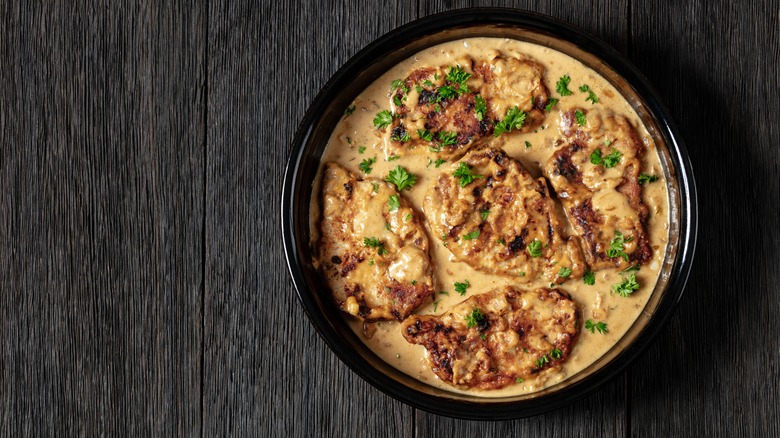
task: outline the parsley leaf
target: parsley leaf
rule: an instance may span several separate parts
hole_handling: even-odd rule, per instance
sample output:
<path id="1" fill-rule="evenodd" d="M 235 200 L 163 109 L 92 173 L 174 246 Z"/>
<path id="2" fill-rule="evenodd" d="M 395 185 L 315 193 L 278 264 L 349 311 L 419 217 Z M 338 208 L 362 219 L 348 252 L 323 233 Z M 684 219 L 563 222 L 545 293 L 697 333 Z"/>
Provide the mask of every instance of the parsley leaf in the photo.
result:
<path id="1" fill-rule="evenodd" d="M 570 77 L 567 75 L 565 75 L 560 78 L 556 84 L 556 89 L 558 93 L 562 96 L 568 96 L 573 93 L 568 89 L 568 85 L 570 82 Z"/>
<path id="2" fill-rule="evenodd" d="M 463 283 L 458 282 L 454 282 L 454 287 L 455 291 L 459 293 L 462 297 L 463 296 L 465 295 L 467 290 L 470 286 L 470 282 L 467 278 Z"/>
<path id="3" fill-rule="evenodd" d="M 593 320 L 588 319 L 585 323 L 585 329 L 593 333 L 597 331 L 602 334 L 608 333 L 608 327 L 606 323 L 602 322 L 595 322 L 595 324 Z"/>
<path id="4" fill-rule="evenodd" d="M 482 121 L 487 111 L 486 104 L 485 100 L 479 95 L 475 95 L 475 116 L 478 121 Z"/>
<path id="5" fill-rule="evenodd" d="M 622 297 L 627 297 L 635 291 L 639 289 L 640 286 L 636 278 L 636 272 L 632 271 L 625 276 L 622 282 L 612 286 L 612 291 Z"/>
<path id="6" fill-rule="evenodd" d="M 451 67 L 445 78 L 449 82 L 458 84 L 462 87 L 465 87 L 465 83 L 472 75 L 466 72 L 459 66 Z"/>
<path id="7" fill-rule="evenodd" d="M 496 124 L 494 130 L 494 137 L 497 137 L 505 132 L 510 132 L 514 129 L 521 129 L 526 117 L 526 113 L 518 108 L 516 105 L 508 110 L 504 119 Z"/>
<path id="8" fill-rule="evenodd" d="M 638 183 L 640 184 L 651 183 L 656 181 L 660 178 L 656 175 L 642 174 L 640 174 L 638 178 Z"/>
<path id="9" fill-rule="evenodd" d="M 465 187 L 476 179 L 484 177 L 481 175 L 475 175 L 467 164 L 463 162 L 461 162 L 458 167 L 453 174 L 454 177 L 459 178 L 459 183 L 461 187 Z"/>
<path id="10" fill-rule="evenodd" d="M 551 112 L 551 111 L 555 105 L 559 102 L 559 99 L 551 97 L 550 97 L 547 102 L 545 109 L 546 112 Z"/>
<path id="11" fill-rule="evenodd" d="M 388 253 L 384 246 L 378 238 L 374 237 L 365 237 L 364 240 L 364 245 L 368 247 L 377 248 L 377 255 L 384 255 Z"/>
<path id="12" fill-rule="evenodd" d="M 619 231 L 615 230 L 615 236 L 610 243 L 610 245 L 606 252 L 607 256 L 611 258 L 618 257 L 622 257 L 625 261 L 629 261 L 629 256 L 624 251 L 624 243 L 629 242 L 633 239 L 631 238 L 627 238 Z"/>
<path id="13" fill-rule="evenodd" d="M 616 166 L 623 154 L 613 148 L 612 148 L 610 154 L 605 157 L 603 161 L 605 168 L 611 168 Z"/>
<path id="14" fill-rule="evenodd" d="M 442 145 L 453 145 L 457 143 L 456 139 L 458 134 L 456 132 L 452 132 L 440 131 L 438 134 L 438 139 Z"/>
<path id="15" fill-rule="evenodd" d="M 359 146 L 358 151 L 361 155 L 362 154 L 366 151 L 366 147 L 364 146 Z"/>
<path id="16" fill-rule="evenodd" d="M 557 275 L 562 278 L 566 278 L 570 276 L 572 272 L 570 268 L 566 267 L 561 267 L 561 268 Z"/>
<path id="17" fill-rule="evenodd" d="M 435 102 L 440 102 L 444 100 L 448 100 L 459 96 L 467 91 L 467 89 L 458 87 L 458 88 L 454 87 L 450 85 L 444 85 L 437 90 Z"/>
<path id="18" fill-rule="evenodd" d="M 472 240 L 478 238 L 480 234 L 481 233 L 479 229 L 478 229 L 474 231 L 463 235 L 463 239 L 466 240 Z"/>
<path id="19" fill-rule="evenodd" d="M 344 117 L 346 117 L 354 113 L 356 109 L 356 105 L 352 104 L 344 111 Z"/>
<path id="20" fill-rule="evenodd" d="M 550 352 L 550 356 L 554 359 L 561 359 L 563 355 L 563 352 L 559 349 L 556 347 Z"/>
<path id="21" fill-rule="evenodd" d="M 517 378 L 516 379 L 516 383 L 518 383 L 519 384 L 524 382 L 524 379 L 519 377 Z"/>
<path id="22" fill-rule="evenodd" d="M 543 368 L 544 364 L 549 363 L 549 359 L 547 356 L 547 354 L 545 354 L 535 361 L 536 364 L 538 368 Z"/>
<path id="23" fill-rule="evenodd" d="M 445 163 L 447 161 L 445 160 L 440 158 L 435 161 L 435 168 L 439 168 L 441 164 Z"/>
<path id="24" fill-rule="evenodd" d="M 538 239 L 534 239 L 533 241 L 529 243 L 526 249 L 528 253 L 531 257 L 540 257 L 542 254 L 542 243 Z"/>
<path id="25" fill-rule="evenodd" d="M 481 312 L 479 308 L 474 308 L 471 313 L 464 318 L 467 322 L 467 327 L 469 328 L 476 327 L 480 321 L 484 320 L 484 316 Z"/>
<path id="26" fill-rule="evenodd" d="M 362 171 L 366 174 L 370 174 L 372 170 L 372 164 L 376 162 L 377 158 L 375 157 L 374 157 L 362 160 L 359 166 Z"/>
<path id="27" fill-rule="evenodd" d="M 389 110 L 383 110 L 377 114 L 373 120 L 374 126 L 379 129 L 383 129 L 390 125 L 393 120 L 393 116 Z"/>
<path id="28" fill-rule="evenodd" d="M 418 133 L 419 138 L 426 141 L 433 141 L 433 136 L 431 132 L 429 130 L 425 129 L 418 129 L 417 133 Z"/>
<path id="29" fill-rule="evenodd" d="M 386 181 L 396 185 L 399 192 L 405 189 L 411 189 L 417 181 L 417 177 L 410 173 L 404 168 L 398 165 L 395 169 L 391 170 L 386 178 Z"/>
<path id="30" fill-rule="evenodd" d="M 601 150 L 597 147 L 594 151 L 590 156 L 590 160 L 592 164 L 596 165 L 600 165 L 603 163 L 603 159 Z"/>
<path id="31" fill-rule="evenodd" d="M 599 102 L 598 98 L 595 94 L 589 87 L 586 83 L 578 88 L 582 92 L 586 92 L 590 95 L 585 99 L 587 101 L 591 101 L 593 105 L 594 104 Z"/>
<path id="32" fill-rule="evenodd" d="M 581 110 L 577 109 L 575 112 L 575 117 L 577 122 L 579 126 L 584 126 L 587 122 L 585 115 Z"/>
<path id="33" fill-rule="evenodd" d="M 594 285 L 595 283 L 595 274 L 591 271 L 588 268 L 584 274 L 583 279 L 584 283 L 588 285 Z"/>
<path id="34" fill-rule="evenodd" d="M 483 222 L 484 221 L 489 217 L 490 211 L 489 209 L 485 209 L 480 211 L 480 216 Z"/>
<path id="35" fill-rule="evenodd" d="M 391 195 L 388 199 L 389 211 L 392 212 L 397 211 L 400 206 L 400 200 L 398 194 L 393 194 L 395 195 Z"/>
<path id="36" fill-rule="evenodd" d="M 525 147 L 527 148 L 531 148 L 532 146 L 532 145 L 529 141 L 525 141 Z"/>

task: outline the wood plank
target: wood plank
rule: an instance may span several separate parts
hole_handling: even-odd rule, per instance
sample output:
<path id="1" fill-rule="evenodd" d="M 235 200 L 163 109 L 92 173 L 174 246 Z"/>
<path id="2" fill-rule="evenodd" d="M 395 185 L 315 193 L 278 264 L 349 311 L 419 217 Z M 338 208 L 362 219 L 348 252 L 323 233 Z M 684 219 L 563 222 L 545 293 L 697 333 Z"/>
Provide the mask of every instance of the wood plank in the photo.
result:
<path id="1" fill-rule="evenodd" d="M 624 378 L 619 377 L 607 386 L 580 402 L 540 416 L 522 420 L 499 422 L 475 422 L 451 419 L 420 411 L 416 411 L 416 433 L 420 436 L 435 436 L 467 437 L 479 435 L 498 436 L 623 436 L 628 423 L 624 404 L 626 387 Z M 543 13 L 554 16 L 591 32 L 625 54 L 628 44 L 627 2 L 620 0 L 595 2 L 585 1 L 577 2 L 565 1 L 543 2 L 516 2 L 515 7 Z M 490 6 L 492 2 L 468 1 L 432 1 L 420 3 L 421 15 L 444 11 L 452 8 L 478 6 Z"/>
<path id="2" fill-rule="evenodd" d="M 684 135 L 694 165 L 699 194 L 701 219 L 696 260 L 686 293 L 670 326 L 642 360 L 632 370 L 631 402 L 632 436 L 780 436 L 780 317 L 780 236 L 775 228 L 780 221 L 780 178 L 780 141 L 778 93 L 780 86 L 780 2 L 767 0 L 739 4 L 726 1 L 671 2 L 663 7 L 634 1 L 633 26 L 633 52 L 636 63 L 656 86 Z"/>
<path id="3" fill-rule="evenodd" d="M 204 78 L 203 12 L 198 8 L 121 3 L 108 7 L 87 2 L 63 2 L 55 4 L 4 2 L 0 3 L 0 248 L 0 436 L 100 435 L 194 435 L 200 432 L 200 385 L 204 178 L 204 103 L 201 88 Z"/>
<path id="4" fill-rule="evenodd" d="M 411 433 L 412 409 L 381 394 L 347 369 L 325 345 L 308 322 L 289 279 L 279 236 L 279 204 L 283 173 L 292 136 L 307 106 L 331 74 L 358 50 L 383 33 L 405 21 L 410 8 L 403 3 L 384 9 L 386 15 L 376 15 L 377 8 L 365 2 L 310 2 L 306 7 L 291 1 L 273 2 L 213 2 L 210 7 L 208 64 L 207 243 L 204 349 L 204 435 L 257 435 L 259 430 L 270 436 L 384 436 L 401 431 Z"/>

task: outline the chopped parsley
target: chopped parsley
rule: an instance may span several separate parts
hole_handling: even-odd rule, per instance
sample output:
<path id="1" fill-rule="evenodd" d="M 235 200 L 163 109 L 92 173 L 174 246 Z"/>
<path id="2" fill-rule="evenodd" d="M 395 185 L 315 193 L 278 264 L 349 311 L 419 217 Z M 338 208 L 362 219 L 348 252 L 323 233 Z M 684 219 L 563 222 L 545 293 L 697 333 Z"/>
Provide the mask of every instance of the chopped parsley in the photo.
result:
<path id="1" fill-rule="evenodd" d="M 590 160 L 592 164 L 597 165 L 603 164 L 606 168 L 611 168 L 616 166 L 623 154 L 613 148 L 610 149 L 610 154 L 606 156 L 602 155 L 601 149 L 597 148 L 590 156 Z"/>
<path id="2" fill-rule="evenodd" d="M 524 382 L 524 379 L 519 377 L 517 378 L 516 379 L 516 383 L 518 383 L 519 384 Z"/>
<path id="3" fill-rule="evenodd" d="M 538 368 L 543 368 L 544 364 L 549 363 L 550 361 L 547 355 L 548 354 L 545 354 L 535 361 L 536 364 Z"/>
<path id="4" fill-rule="evenodd" d="M 463 239 L 466 240 L 472 240 L 478 238 L 480 234 L 481 233 L 479 229 L 478 229 L 474 231 L 463 235 Z"/>
<path id="5" fill-rule="evenodd" d="M 559 349 L 556 347 L 550 352 L 550 356 L 554 359 L 557 359 L 555 360 L 562 358 L 563 354 L 563 352 Z"/>
<path id="6" fill-rule="evenodd" d="M 394 156 L 389 156 L 386 160 L 387 162 L 397 160 L 401 158 L 399 155 L 392 155 Z"/>
<path id="7" fill-rule="evenodd" d="M 660 178 L 656 175 L 642 174 L 640 174 L 638 178 L 638 183 L 640 184 L 651 183 L 656 181 Z"/>
<path id="8" fill-rule="evenodd" d="M 504 119 L 496 124 L 494 130 L 494 137 L 497 137 L 505 132 L 510 132 L 515 129 L 521 129 L 526 117 L 526 113 L 518 108 L 516 105 L 508 110 Z"/>
<path id="9" fill-rule="evenodd" d="M 589 319 L 585 321 L 585 329 L 593 333 L 597 331 L 602 334 L 608 333 L 608 325 L 604 322 L 595 322 Z"/>
<path id="10" fill-rule="evenodd" d="M 561 267 L 557 275 L 562 278 L 566 278 L 570 276 L 572 272 L 570 268 L 566 267 Z"/>
<path id="11" fill-rule="evenodd" d="M 449 296 L 449 292 L 448 292 L 444 290 L 440 291 L 439 290 L 439 294 Z"/>
<path id="12" fill-rule="evenodd" d="M 362 171 L 366 174 L 370 174 L 373 169 L 372 170 L 372 165 L 377 161 L 376 157 L 366 159 L 362 160 L 359 166 Z"/>
<path id="13" fill-rule="evenodd" d="M 433 302 L 433 312 L 436 312 L 437 311 L 437 307 L 438 307 L 439 302 L 438 300 Z"/>
<path id="14" fill-rule="evenodd" d="M 534 239 L 533 241 L 529 243 L 526 249 L 528 253 L 531 257 L 540 257 L 542 254 L 542 243 L 538 239 Z"/>
<path id="15" fill-rule="evenodd" d="M 453 145 L 457 143 L 456 139 L 458 134 L 456 132 L 452 132 L 440 131 L 437 136 L 442 145 Z"/>
<path id="16" fill-rule="evenodd" d="M 435 168 L 439 168 L 441 165 L 442 164 L 446 162 L 446 160 L 440 158 L 436 160 L 434 164 L 435 164 Z"/>
<path id="17" fill-rule="evenodd" d="M 397 211 L 400 206 L 400 200 L 398 194 L 393 194 L 395 195 L 391 195 L 388 199 L 389 211 L 392 212 Z"/>
<path id="18" fill-rule="evenodd" d="M 584 100 L 589 101 L 591 101 L 593 105 L 594 104 L 599 102 L 598 98 L 595 94 L 589 87 L 586 83 L 578 88 L 582 92 L 588 92 L 588 97 Z"/>
<path id="19" fill-rule="evenodd" d="M 410 173 L 404 168 L 398 165 L 395 169 L 391 170 L 386 178 L 386 181 L 396 185 L 399 192 L 405 189 L 411 189 L 417 181 L 417 177 Z"/>
<path id="20" fill-rule="evenodd" d="M 419 138 L 426 141 L 433 141 L 433 136 L 431 132 L 429 130 L 425 129 L 418 129 L 417 133 L 418 133 Z"/>
<path id="21" fill-rule="evenodd" d="M 480 211 L 480 216 L 483 222 L 484 221 L 489 217 L 490 211 L 489 209 L 485 209 Z"/>
<path id="22" fill-rule="evenodd" d="M 373 191 L 374 193 L 378 193 L 379 189 L 379 183 L 375 182 L 372 183 Z"/>
<path id="23" fill-rule="evenodd" d="M 500 238 L 497 240 L 497 244 L 498 243 L 502 245 L 506 245 L 506 242 L 504 238 Z"/>
<path id="24" fill-rule="evenodd" d="M 346 117 L 354 113 L 356 109 L 356 105 L 352 104 L 345 109 L 344 113 L 344 117 Z"/>
<path id="25" fill-rule="evenodd" d="M 453 174 L 454 177 L 459 178 L 459 183 L 461 187 L 465 187 L 476 179 L 482 178 L 482 175 L 475 175 L 467 164 L 463 162 L 461 162 L 458 167 Z"/>
<path id="26" fill-rule="evenodd" d="M 532 146 L 532 145 L 529 141 L 525 141 L 525 147 L 527 148 L 531 148 Z"/>
<path id="27" fill-rule="evenodd" d="M 557 81 L 556 86 L 556 91 L 562 96 L 568 96 L 572 94 L 572 93 L 568 88 L 571 79 L 568 75 L 564 75 Z"/>
<path id="28" fill-rule="evenodd" d="M 585 284 L 590 285 L 594 285 L 595 283 L 595 274 L 589 269 L 587 269 L 585 273 L 584 272 L 583 280 Z"/>
<path id="29" fill-rule="evenodd" d="M 364 146 L 360 146 L 358 149 L 358 151 L 361 155 L 362 154 L 366 151 L 366 147 Z"/>
<path id="30" fill-rule="evenodd" d="M 444 85 L 437 90 L 435 102 L 436 101 L 437 105 L 440 101 L 452 99 L 462 94 L 467 91 L 467 89 L 453 86 L 449 85 Z M 435 110 L 438 111 L 438 109 Z"/>
<path id="31" fill-rule="evenodd" d="M 467 322 L 467 327 L 469 328 L 476 327 L 480 321 L 484 320 L 484 316 L 479 308 L 474 308 L 470 314 L 465 317 L 465 319 Z"/>
<path id="32" fill-rule="evenodd" d="M 487 111 L 486 104 L 485 100 L 479 95 L 475 95 L 475 116 L 478 121 L 482 121 Z"/>
<path id="33" fill-rule="evenodd" d="M 622 282 L 612 286 L 612 291 L 622 297 L 627 297 L 635 291 L 639 289 L 640 286 L 636 278 L 636 271 L 632 271 L 625 275 Z"/>
<path id="34" fill-rule="evenodd" d="M 379 239 L 375 237 L 365 237 L 363 241 L 365 246 L 368 247 L 377 248 L 377 255 L 383 255 L 389 253 L 385 248 L 383 243 Z"/>
<path id="35" fill-rule="evenodd" d="M 455 291 L 459 293 L 462 297 L 466 294 L 467 290 L 470 286 L 470 282 L 467 278 L 463 283 L 459 282 L 454 282 L 454 287 Z"/>
<path id="36" fill-rule="evenodd" d="M 615 229 L 615 236 L 610 243 L 610 245 L 606 252 L 607 256 L 611 258 L 622 257 L 625 261 L 629 261 L 629 256 L 624 250 L 624 244 L 631 241 L 633 238 L 627 238 L 619 231 Z"/>
<path id="37" fill-rule="evenodd" d="M 552 97 L 550 97 L 547 102 L 545 109 L 546 112 L 551 112 L 553 108 L 559 101 L 559 99 Z"/>
<path id="38" fill-rule="evenodd" d="M 377 114 L 373 120 L 374 126 L 379 129 L 383 129 L 390 125 L 393 120 L 393 116 L 389 110 L 383 110 Z"/>
<path id="39" fill-rule="evenodd" d="M 605 168 L 611 168 L 616 166 L 623 154 L 613 148 L 612 148 L 610 154 L 604 157 L 603 161 Z"/>
<path id="40" fill-rule="evenodd" d="M 575 112 L 575 117 L 577 122 L 579 126 L 584 126 L 587 122 L 585 115 L 581 110 L 577 109 Z"/>
<path id="41" fill-rule="evenodd" d="M 472 75 L 466 72 L 459 66 L 451 67 L 445 78 L 446 80 L 452 83 L 457 84 L 462 88 L 466 89 L 465 83 Z"/>
<path id="42" fill-rule="evenodd" d="M 404 130 L 402 130 L 403 134 L 395 134 L 391 136 L 391 140 L 393 140 L 398 141 L 403 143 L 407 142 L 411 140 L 411 136 L 408 131 Z M 395 129 L 392 131 L 396 131 Z"/>

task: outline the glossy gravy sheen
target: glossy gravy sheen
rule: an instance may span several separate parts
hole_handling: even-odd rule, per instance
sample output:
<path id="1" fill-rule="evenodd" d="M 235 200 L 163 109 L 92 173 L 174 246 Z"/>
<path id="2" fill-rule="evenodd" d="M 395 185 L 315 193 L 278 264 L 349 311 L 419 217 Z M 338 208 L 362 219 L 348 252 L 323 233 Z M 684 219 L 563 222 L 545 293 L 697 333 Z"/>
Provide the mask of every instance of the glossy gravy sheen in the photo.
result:
<path id="1" fill-rule="evenodd" d="M 617 269 L 598 270 L 595 285 L 587 285 L 580 279 L 567 281 L 558 287 L 569 293 L 581 309 L 583 322 L 589 319 L 606 322 L 610 331 L 605 334 L 582 330 L 572 353 L 560 370 L 551 369 L 521 383 L 492 391 L 462 389 L 443 383 L 430 370 L 424 346 L 408 344 L 401 334 L 399 322 L 375 322 L 372 337 L 365 336 L 363 323 L 345 314 L 354 332 L 382 359 L 407 374 L 428 384 L 445 390 L 487 397 L 501 397 L 533 392 L 560 382 L 585 368 L 608 351 L 620 339 L 639 316 L 653 291 L 664 256 L 668 237 L 669 213 L 666 183 L 655 144 L 629 103 L 601 76 L 575 59 L 549 48 L 516 40 L 493 38 L 473 38 L 445 43 L 425 50 L 397 65 L 373 83 L 354 100 L 355 111 L 340 121 L 330 139 L 321 162 L 336 161 L 362 177 L 359 164 L 363 159 L 377 157 L 369 178 L 382 179 L 398 164 L 417 176 L 417 184 L 403 194 L 417 212 L 423 214 L 424 197 L 439 173 L 449 169 L 451 160 L 436 169 L 435 154 L 412 154 L 388 161 L 382 138 L 373 127 L 372 120 L 379 111 L 393 108 L 390 85 L 393 80 L 405 78 L 411 71 L 422 66 L 455 65 L 465 55 L 479 60 L 492 50 L 508 56 L 526 55 L 545 66 L 544 81 L 551 96 L 561 100 L 539 129 L 531 133 L 506 136 L 502 147 L 508 155 L 520 161 L 535 178 L 541 176 L 541 168 L 556 149 L 554 142 L 564 136 L 559 130 L 560 114 L 574 107 L 590 108 L 595 107 L 625 116 L 633 125 L 646 148 L 642 172 L 659 176 L 658 181 L 643 185 L 643 200 L 650 210 L 648 229 L 653 257 L 636 275 L 642 288 L 625 298 L 612 293 L 611 287 L 622 279 Z M 465 263 L 456 261 L 448 249 L 428 230 L 431 257 L 435 271 L 434 278 L 436 293 L 433 302 L 419 308 L 416 313 L 440 315 L 470 296 L 506 285 L 529 289 L 550 285 L 543 280 L 521 284 L 508 277 L 478 272 Z M 320 173 L 314 183 L 310 221 L 312 245 L 316 245 L 320 215 L 319 188 Z M 619 215 L 634 214 L 619 195 L 598 199 L 599 206 Z M 561 97 L 556 91 L 556 81 L 564 75 L 569 75 L 572 95 Z M 599 99 L 597 104 L 586 101 L 587 94 L 577 89 L 586 83 Z M 458 294 L 452 285 L 466 280 L 471 284 L 464 296 Z M 566 222 L 566 214 L 559 204 L 559 216 Z M 566 235 L 575 235 L 567 221 Z"/>

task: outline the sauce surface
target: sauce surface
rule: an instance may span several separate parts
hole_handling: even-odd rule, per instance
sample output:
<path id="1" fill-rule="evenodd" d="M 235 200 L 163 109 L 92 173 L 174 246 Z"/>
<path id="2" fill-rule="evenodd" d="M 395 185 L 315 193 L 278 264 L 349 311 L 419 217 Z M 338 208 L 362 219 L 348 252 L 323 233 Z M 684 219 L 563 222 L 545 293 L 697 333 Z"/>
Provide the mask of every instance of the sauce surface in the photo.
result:
<path id="1" fill-rule="evenodd" d="M 505 56 L 527 56 L 545 67 L 543 80 L 551 96 L 561 100 L 538 129 L 533 132 L 504 136 L 504 141 L 497 144 L 511 157 L 519 160 L 534 177 L 540 177 L 545 164 L 559 146 L 561 115 L 572 108 L 597 108 L 627 117 L 645 147 L 642 173 L 659 176 L 657 181 L 643 185 L 642 199 L 651 211 L 647 227 L 653 257 L 635 274 L 641 288 L 625 298 L 612 292 L 612 286 L 622 281 L 619 269 L 605 269 L 595 272 L 595 285 L 586 285 L 581 278 L 557 286 L 569 293 L 580 308 L 582 321 L 606 322 L 608 333 L 591 332 L 583 328 L 571 354 L 560 370 L 549 370 L 532 379 L 497 390 L 486 391 L 457 388 L 440 381 L 430 368 L 424 346 L 409 344 L 402 336 L 399 322 L 384 321 L 371 324 L 367 332 L 362 321 L 344 314 L 351 327 L 366 345 L 386 362 L 414 378 L 440 389 L 486 397 L 503 397 L 533 392 L 558 383 L 582 370 L 603 355 L 620 339 L 639 316 L 653 291 L 664 256 L 668 238 L 669 218 L 667 187 L 655 144 L 633 109 L 611 84 L 591 69 L 567 55 L 542 46 L 510 39 L 492 38 L 470 38 L 433 46 L 400 63 L 376 80 L 353 101 L 354 110 L 338 123 L 323 154 L 322 163 L 336 161 L 358 175 L 366 176 L 359 167 L 362 160 L 376 158 L 369 178 L 382 179 L 399 164 L 418 177 L 414 187 L 402 193 L 422 217 L 425 196 L 439 174 L 449 168 L 453 160 L 437 165 L 435 154 L 410 154 L 399 158 L 386 154 L 385 138 L 375 130 L 372 121 L 378 112 L 392 108 L 391 82 L 405 78 L 412 70 L 425 66 L 458 65 L 458 59 L 467 56 L 479 60 L 496 51 Z M 433 301 L 418 308 L 416 314 L 441 314 L 471 296 L 507 285 L 528 289 L 549 286 L 545 280 L 521 283 L 510 277 L 480 272 L 465 263 L 456 261 L 452 254 L 428 229 L 431 259 L 434 267 L 435 295 Z M 320 216 L 320 173 L 315 181 L 311 204 L 310 226 L 313 244 L 317 242 Z M 597 201 L 615 215 L 634 215 L 619 197 L 606 196 Z M 564 74 L 569 76 L 572 95 L 560 96 L 556 91 L 556 83 Z M 566 235 L 576 235 L 559 203 L 558 212 L 565 225 Z M 585 84 L 598 96 L 598 103 L 587 102 L 588 93 L 577 88 Z M 467 281 L 470 285 L 464 296 L 454 290 L 454 283 Z"/>

